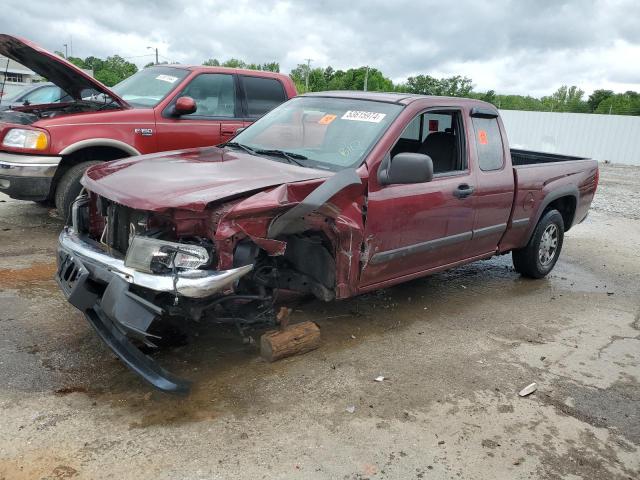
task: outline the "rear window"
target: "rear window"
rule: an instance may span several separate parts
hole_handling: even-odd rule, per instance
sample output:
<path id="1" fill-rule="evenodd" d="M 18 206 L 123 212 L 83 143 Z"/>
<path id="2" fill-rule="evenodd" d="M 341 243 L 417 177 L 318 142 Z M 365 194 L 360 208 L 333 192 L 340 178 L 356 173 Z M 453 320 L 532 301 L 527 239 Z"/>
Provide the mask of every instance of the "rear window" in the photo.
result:
<path id="1" fill-rule="evenodd" d="M 276 79 L 246 76 L 242 76 L 242 80 L 247 100 L 248 116 L 252 118 L 257 118 L 262 116 L 286 100 L 285 93 L 281 82 Z"/>
<path id="2" fill-rule="evenodd" d="M 496 118 L 484 118 L 474 117 L 472 119 L 475 135 L 475 141 L 479 166 L 481 170 L 485 171 L 500 170 L 504 165 L 503 145 L 500 132 Z"/>

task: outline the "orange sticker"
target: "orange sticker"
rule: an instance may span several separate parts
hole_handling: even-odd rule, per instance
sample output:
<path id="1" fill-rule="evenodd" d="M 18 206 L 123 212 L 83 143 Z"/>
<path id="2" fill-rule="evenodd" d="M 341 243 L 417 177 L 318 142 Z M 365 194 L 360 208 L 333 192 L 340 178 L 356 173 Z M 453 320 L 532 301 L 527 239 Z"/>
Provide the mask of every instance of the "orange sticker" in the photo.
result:
<path id="1" fill-rule="evenodd" d="M 479 130 L 478 135 L 480 144 L 485 145 L 489 144 L 488 143 L 488 140 L 487 133 L 485 130 Z"/>
<path id="2" fill-rule="evenodd" d="M 335 115 L 330 114 L 326 114 L 317 122 L 322 125 L 327 125 L 334 121 L 337 116 Z"/>

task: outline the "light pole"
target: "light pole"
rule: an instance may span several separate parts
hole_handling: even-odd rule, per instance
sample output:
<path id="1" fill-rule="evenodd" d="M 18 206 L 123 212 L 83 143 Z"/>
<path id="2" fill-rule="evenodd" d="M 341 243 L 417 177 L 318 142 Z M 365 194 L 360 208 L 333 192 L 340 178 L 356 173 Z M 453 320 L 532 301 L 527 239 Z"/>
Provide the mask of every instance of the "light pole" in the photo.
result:
<path id="1" fill-rule="evenodd" d="M 154 47 L 146 46 L 147 49 L 155 50 L 155 66 L 159 64 L 158 55 L 158 49 L 157 47 L 154 49 Z"/>
<path id="2" fill-rule="evenodd" d="M 65 49 L 65 59 L 69 58 L 68 57 L 68 44 L 66 43 L 64 44 L 63 45 Z"/>
<path id="3" fill-rule="evenodd" d="M 310 68 L 310 64 L 312 60 L 312 59 L 308 58 L 310 59 L 306 59 L 307 63 L 306 75 L 305 82 L 305 87 L 308 92 L 309 89 L 309 82 Z"/>
<path id="4" fill-rule="evenodd" d="M 364 91 L 367 91 L 368 86 L 368 82 L 369 66 L 366 66 L 365 76 L 364 81 Z"/>

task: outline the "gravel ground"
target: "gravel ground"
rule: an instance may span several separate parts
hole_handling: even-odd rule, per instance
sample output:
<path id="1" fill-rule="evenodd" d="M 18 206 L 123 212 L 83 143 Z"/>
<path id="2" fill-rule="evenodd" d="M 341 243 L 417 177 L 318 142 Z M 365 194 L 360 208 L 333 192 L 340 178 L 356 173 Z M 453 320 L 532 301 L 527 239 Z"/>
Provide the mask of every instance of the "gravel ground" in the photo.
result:
<path id="1" fill-rule="evenodd" d="M 308 354 L 269 364 L 260 359 L 254 346 L 244 346 L 231 331 L 205 327 L 189 344 L 155 354 L 165 366 L 197 382 L 190 397 L 172 398 L 151 390 L 125 368 L 99 340 L 78 312 L 65 303 L 53 280 L 55 241 L 61 225 L 42 206 L 0 198 L 0 479 L 202 479 L 261 478 L 352 479 L 640 478 L 640 202 L 640 168 L 608 166 L 602 168 L 600 189 L 588 220 L 567 233 L 561 259 L 549 278 L 537 281 L 522 280 L 513 270 L 507 255 L 347 301 L 325 304 L 309 300 L 295 305 L 292 321 L 314 319 L 323 329 L 323 347 Z M 516 392 L 533 381 L 539 390 L 524 399 Z"/>

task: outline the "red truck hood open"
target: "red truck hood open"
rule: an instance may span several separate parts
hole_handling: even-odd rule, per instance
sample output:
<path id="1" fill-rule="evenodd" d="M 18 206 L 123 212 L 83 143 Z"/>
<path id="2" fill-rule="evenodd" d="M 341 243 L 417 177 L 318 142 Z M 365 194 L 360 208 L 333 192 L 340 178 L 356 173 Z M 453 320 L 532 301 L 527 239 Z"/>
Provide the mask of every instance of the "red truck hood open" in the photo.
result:
<path id="1" fill-rule="evenodd" d="M 128 158 L 91 167 L 82 179 L 82 184 L 89 190 L 118 203 L 138 210 L 159 211 L 174 208 L 201 211 L 211 202 L 287 183 L 330 177 L 334 173 L 289 164 L 236 151 L 225 150 L 217 147 L 207 147 Z"/>
<path id="2" fill-rule="evenodd" d="M 76 100 L 81 100 L 83 91 L 90 89 L 109 96 L 122 106 L 128 105 L 125 101 L 100 82 L 66 60 L 55 54 L 48 52 L 37 45 L 25 39 L 5 34 L 0 34 L 0 54 L 23 65 L 58 86 Z M 0 70 L 4 70 L 5 65 L 0 65 Z"/>

